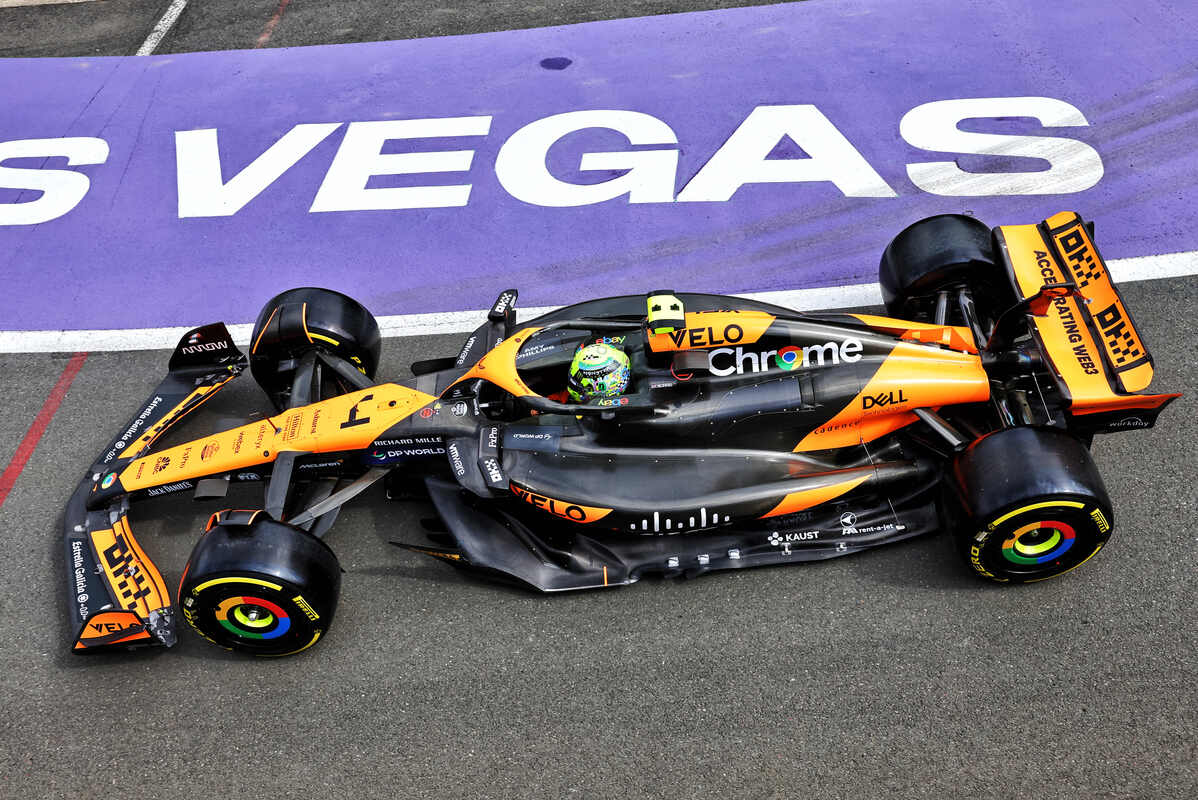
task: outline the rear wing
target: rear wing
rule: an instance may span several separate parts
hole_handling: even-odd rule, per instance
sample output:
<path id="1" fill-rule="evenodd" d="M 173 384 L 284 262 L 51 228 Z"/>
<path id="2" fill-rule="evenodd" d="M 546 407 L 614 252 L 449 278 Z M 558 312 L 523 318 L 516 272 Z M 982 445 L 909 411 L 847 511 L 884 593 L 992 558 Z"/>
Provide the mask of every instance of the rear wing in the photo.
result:
<path id="1" fill-rule="evenodd" d="M 995 230 L 997 248 L 1019 298 L 1034 298 L 1046 284 L 1074 284 L 1075 294 L 1054 297 L 1048 314 L 1033 317 L 1033 332 L 1073 416 L 1095 415 L 1096 429 L 1110 430 L 1150 427 L 1162 409 L 1179 394 L 1138 394 L 1150 385 L 1154 372 L 1153 358 L 1093 241 L 1093 227 L 1074 212 L 1062 212 L 1037 225 L 1001 226 Z"/>

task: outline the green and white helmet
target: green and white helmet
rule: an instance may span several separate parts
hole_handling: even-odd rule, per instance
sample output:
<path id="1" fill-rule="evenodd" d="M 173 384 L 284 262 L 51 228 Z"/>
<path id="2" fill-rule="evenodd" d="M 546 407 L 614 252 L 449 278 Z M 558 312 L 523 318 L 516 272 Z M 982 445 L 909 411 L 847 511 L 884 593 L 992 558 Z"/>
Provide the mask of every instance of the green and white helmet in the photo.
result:
<path id="1" fill-rule="evenodd" d="M 627 390 L 630 378 L 630 362 L 628 356 L 622 351 L 607 344 L 595 343 L 582 347 L 577 350 L 570 366 L 567 388 L 570 398 L 576 402 L 584 402 L 593 398 L 618 396 Z"/>

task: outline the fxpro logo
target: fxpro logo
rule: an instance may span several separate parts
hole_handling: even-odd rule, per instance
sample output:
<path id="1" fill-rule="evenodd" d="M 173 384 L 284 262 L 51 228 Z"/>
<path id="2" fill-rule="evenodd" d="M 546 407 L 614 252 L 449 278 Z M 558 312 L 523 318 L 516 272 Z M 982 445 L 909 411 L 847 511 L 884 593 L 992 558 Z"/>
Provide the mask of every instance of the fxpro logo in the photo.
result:
<path id="1" fill-rule="evenodd" d="M 720 377 L 749 372 L 753 373 L 767 371 L 772 367 L 790 371 L 803 367 L 838 365 L 842 362 L 851 363 L 860 360 L 863 345 L 860 340 L 850 337 L 840 342 L 829 342 L 802 347 L 792 346 L 760 352 L 746 351 L 742 347 L 713 349 L 709 354 L 709 370 L 711 374 Z"/>

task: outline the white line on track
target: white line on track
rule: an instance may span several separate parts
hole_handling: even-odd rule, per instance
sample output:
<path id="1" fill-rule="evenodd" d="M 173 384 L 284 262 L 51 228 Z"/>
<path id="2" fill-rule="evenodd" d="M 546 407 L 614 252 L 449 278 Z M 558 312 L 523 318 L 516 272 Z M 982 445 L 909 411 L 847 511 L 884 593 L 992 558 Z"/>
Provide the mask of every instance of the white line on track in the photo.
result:
<path id="1" fill-rule="evenodd" d="M 44 331 L 0 331 L 0 353 L 77 352 L 83 351 L 94 352 L 173 349 L 183 334 L 192 328 L 212 320 L 196 320 L 193 325 L 141 329 Z M 799 310 L 813 310 L 878 305 L 882 302 L 878 283 L 741 294 L 740 296 Z M 415 336 L 470 332 L 481 326 L 487 312 L 478 310 L 385 316 L 377 318 L 383 337 Z M 1111 260 L 1107 263 L 1116 284 L 1185 276 L 1198 274 L 1198 251 Z M 253 324 L 229 324 L 229 331 L 238 345 L 248 345 Z M 529 319 L 558 307 L 520 307 L 521 318 Z"/>
<path id="2" fill-rule="evenodd" d="M 98 0 L 0 0 L 0 8 L 6 8 L 26 6 L 45 5 L 68 4 L 88 2 L 95 2 Z"/>
<path id="3" fill-rule="evenodd" d="M 188 0 L 172 0 L 169 6 L 135 54 L 137 56 L 147 56 L 153 53 L 161 41 L 173 26 L 187 5 Z"/>

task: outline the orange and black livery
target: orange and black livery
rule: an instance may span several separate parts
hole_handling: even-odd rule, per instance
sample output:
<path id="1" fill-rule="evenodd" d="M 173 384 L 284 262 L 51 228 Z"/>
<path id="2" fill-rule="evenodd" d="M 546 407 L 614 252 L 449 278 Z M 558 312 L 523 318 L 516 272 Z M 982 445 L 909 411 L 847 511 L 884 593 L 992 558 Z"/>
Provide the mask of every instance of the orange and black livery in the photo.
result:
<path id="1" fill-rule="evenodd" d="M 1074 213 L 1061 213 L 1037 224 L 990 227 L 969 216 L 950 214 L 920 220 L 896 235 L 882 255 L 879 274 L 886 312 L 806 313 L 743 298 L 668 290 L 585 301 L 517 324 L 515 290 L 506 290 L 457 354 L 413 363 L 410 375 L 391 382 L 376 380 L 381 344 L 377 322 L 361 304 L 338 292 L 310 287 L 284 291 L 262 307 L 244 355 L 219 322 L 186 333 L 171 357 L 167 375 L 87 470 L 66 509 L 64 541 L 73 651 L 81 653 L 174 643 L 179 621 L 218 646 L 267 657 L 297 653 L 325 639 L 337 609 L 341 569 L 325 538 L 343 505 L 381 482 L 389 499 L 427 503 L 440 521 L 431 541 L 400 545 L 467 572 L 547 592 L 627 585 L 646 575 L 684 575 L 833 558 L 943 529 L 953 539 L 965 569 L 997 583 L 1029 583 L 1069 572 L 1095 556 L 1114 533 L 1116 514 L 1088 448 L 1095 435 L 1149 428 L 1177 394 L 1149 394 L 1153 357 L 1095 246 L 1092 226 Z M 134 535 L 131 510 L 143 498 L 186 493 L 220 499 L 235 484 L 260 484 L 255 500 L 211 515 L 173 589 Z M 242 422 L 202 435 L 187 432 L 196 411 L 247 368 L 267 395 L 265 409 L 248 409 Z M 564 391 L 575 354 L 592 343 L 618 350 L 629 376 L 621 390 L 581 399 Z"/>

